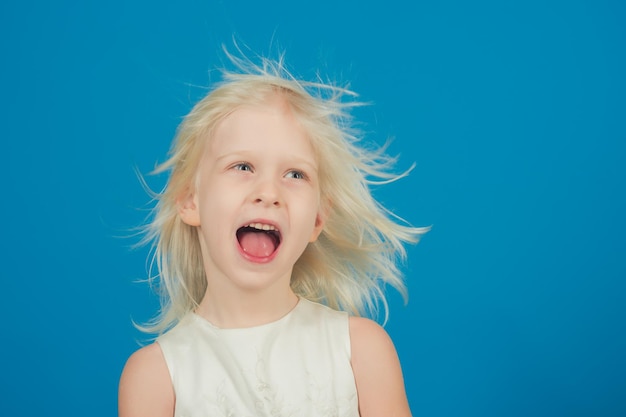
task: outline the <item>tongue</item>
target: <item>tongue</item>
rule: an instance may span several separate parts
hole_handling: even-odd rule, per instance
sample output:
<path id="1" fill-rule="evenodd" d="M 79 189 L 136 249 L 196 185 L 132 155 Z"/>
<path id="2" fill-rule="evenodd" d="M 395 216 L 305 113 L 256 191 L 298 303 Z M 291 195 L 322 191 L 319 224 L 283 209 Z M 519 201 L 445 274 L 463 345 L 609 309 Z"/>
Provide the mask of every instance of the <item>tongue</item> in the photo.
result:
<path id="1" fill-rule="evenodd" d="M 268 257 L 275 251 L 275 245 L 273 240 L 267 233 L 261 232 L 244 232 L 239 240 L 240 245 L 245 253 L 255 257 Z"/>

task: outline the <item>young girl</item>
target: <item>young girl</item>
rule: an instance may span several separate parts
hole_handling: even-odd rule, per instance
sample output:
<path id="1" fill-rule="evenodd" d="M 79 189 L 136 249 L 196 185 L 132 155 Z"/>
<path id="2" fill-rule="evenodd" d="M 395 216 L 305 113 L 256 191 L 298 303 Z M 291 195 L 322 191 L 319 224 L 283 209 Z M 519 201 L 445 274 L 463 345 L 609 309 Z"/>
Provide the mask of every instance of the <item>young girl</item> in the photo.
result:
<path id="1" fill-rule="evenodd" d="M 154 244 L 162 302 L 161 314 L 146 330 L 159 334 L 156 342 L 138 350 L 127 361 L 119 385 L 119 413 L 121 417 L 193 417 L 332 416 L 391 417 L 410 416 L 400 365 L 393 343 L 380 325 L 360 315 L 374 311 L 379 300 L 385 305 L 383 287 L 388 284 L 405 291 L 396 263 L 404 254 L 403 242 L 415 242 L 425 229 L 402 225 L 371 196 L 368 186 L 376 178 L 384 182 L 399 178 L 387 172 L 393 160 L 380 151 L 366 150 L 350 128 L 346 109 L 357 104 L 342 101 L 351 92 L 334 86 L 299 81 L 287 74 L 281 61 L 262 60 L 262 65 L 254 66 L 238 61 L 240 73 L 226 73 L 224 81 L 198 103 L 180 125 L 169 159 L 156 172 L 170 171 L 169 183 L 160 195 L 146 239 Z"/>

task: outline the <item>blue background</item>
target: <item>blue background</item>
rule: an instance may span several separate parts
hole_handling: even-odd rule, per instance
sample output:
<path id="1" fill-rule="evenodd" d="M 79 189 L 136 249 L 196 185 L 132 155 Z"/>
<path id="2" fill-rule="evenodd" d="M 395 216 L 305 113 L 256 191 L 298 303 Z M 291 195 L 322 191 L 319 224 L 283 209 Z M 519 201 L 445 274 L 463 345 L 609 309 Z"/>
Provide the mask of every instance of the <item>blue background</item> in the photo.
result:
<path id="1" fill-rule="evenodd" d="M 158 305 L 146 285 L 133 282 L 146 276 L 146 248 L 132 251 L 127 229 L 142 222 L 149 202 L 132 169 L 146 172 L 164 158 L 178 123 L 217 75 L 213 70 L 223 64 L 220 44 L 232 45 L 232 35 L 259 53 L 285 48 L 288 65 L 300 76 L 312 79 L 317 69 L 332 79 L 349 82 L 362 99 L 375 104 L 356 113 L 379 143 L 394 135 L 391 152 L 400 154 L 399 169 L 418 163 L 411 177 L 374 192 L 387 205 L 415 225 L 434 225 L 421 244 L 410 248 L 406 266 L 411 301 L 405 307 L 397 294 L 391 292 L 391 319 L 387 326 L 401 357 L 414 416 L 626 416 L 626 279 L 626 158 L 625 7 L 618 1 L 320 1 L 311 2 L 181 1 L 63 1 L 3 2 L 0 8 L 0 80 L 2 136 L 2 228 L 1 237 L 2 316 L 0 390 L 2 415 L 110 416 L 116 413 L 117 382 L 125 360 L 144 338 L 130 323 L 149 319 Z M 150 184 L 158 188 L 163 178 L 150 178 Z"/>

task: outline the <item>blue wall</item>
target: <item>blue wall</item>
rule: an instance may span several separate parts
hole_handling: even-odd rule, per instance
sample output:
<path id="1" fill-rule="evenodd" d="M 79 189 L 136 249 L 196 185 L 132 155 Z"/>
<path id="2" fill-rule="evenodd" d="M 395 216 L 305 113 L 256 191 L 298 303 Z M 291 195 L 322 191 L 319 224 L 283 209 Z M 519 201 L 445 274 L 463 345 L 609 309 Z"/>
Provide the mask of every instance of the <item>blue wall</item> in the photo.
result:
<path id="1" fill-rule="evenodd" d="M 133 328 L 130 319 L 147 320 L 157 305 L 147 286 L 133 282 L 145 276 L 146 249 L 133 250 L 124 230 L 142 221 L 148 201 L 132 170 L 135 165 L 145 173 L 164 157 L 178 122 L 217 74 L 209 72 L 224 61 L 219 44 L 232 45 L 232 35 L 262 54 L 277 46 L 286 49 L 288 64 L 299 74 L 310 79 L 318 68 L 331 78 L 346 81 L 373 106 L 356 113 L 380 143 L 389 135 L 396 137 L 390 152 L 400 154 L 400 168 L 418 163 L 411 177 L 375 192 L 392 210 L 416 225 L 433 225 L 432 232 L 410 251 L 406 270 L 411 297 L 407 307 L 392 292 L 389 330 L 401 355 L 412 412 L 417 416 L 626 416 L 626 307 L 626 121 L 626 9 L 619 1 L 461 1 L 309 2 L 179 1 L 93 2 L 62 0 L 0 5 L 0 93 L 2 97 L 2 251 L 2 368 L 0 382 L 2 415 L 110 416 L 116 413 L 117 380 L 125 360 L 143 336 Z"/>

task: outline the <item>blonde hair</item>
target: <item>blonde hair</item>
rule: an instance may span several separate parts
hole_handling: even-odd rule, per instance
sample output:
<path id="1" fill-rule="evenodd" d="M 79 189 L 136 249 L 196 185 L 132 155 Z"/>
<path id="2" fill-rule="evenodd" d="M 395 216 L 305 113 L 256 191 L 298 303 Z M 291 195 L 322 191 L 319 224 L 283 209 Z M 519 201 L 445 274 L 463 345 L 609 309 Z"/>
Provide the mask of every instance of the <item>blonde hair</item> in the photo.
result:
<path id="1" fill-rule="evenodd" d="M 356 132 L 351 126 L 347 109 L 362 104 L 344 99 L 356 95 L 346 89 L 325 83 L 299 81 L 286 70 L 282 57 L 275 61 L 263 58 L 259 65 L 228 55 L 240 71 L 223 73 L 223 80 L 208 94 L 196 104 L 179 126 L 167 161 L 157 166 L 154 173 L 169 172 L 169 180 L 163 191 L 154 195 L 157 202 L 152 212 L 152 221 L 146 225 L 143 243 L 152 243 L 153 261 L 159 273 L 149 278 L 161 296 L 161 313 L 146 326 L 140 326 L 144 331 L 159 333 L 171 327 L 201 302 L 207 285 L 197 228 L 183 223 L 178 214 L 178 200 L 193 189 L 196 172 L 204 147 L 218 125 L 226 116 L 242 105 L 266 104 L 271 97 L 278 94 L 288 103 L 297 119 L 307 132 L 318 158 L 321 196 L 327 215 L 324 229 L 316 242 L 310 243 L 294 266 L 291 281 L 292 290 L 300 296 L 356 315 L 373 314 L 382 301 L 387 315 L 384 287 L 388 284 L 397 289 L 406 299 L 407 294 L 397 263 L 406 257 L 404 242 L 416 242 L 427 229 L 408 226 L 373 198 L 368 186 L 392 181 L 405 176 L 409 171 L 397 175 L 388 172 L 396 160 L 385 155 L 385 146 L 372 151 L 362 145 Z"/>

